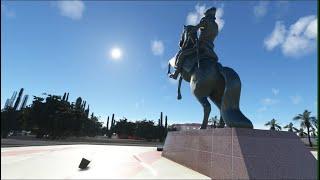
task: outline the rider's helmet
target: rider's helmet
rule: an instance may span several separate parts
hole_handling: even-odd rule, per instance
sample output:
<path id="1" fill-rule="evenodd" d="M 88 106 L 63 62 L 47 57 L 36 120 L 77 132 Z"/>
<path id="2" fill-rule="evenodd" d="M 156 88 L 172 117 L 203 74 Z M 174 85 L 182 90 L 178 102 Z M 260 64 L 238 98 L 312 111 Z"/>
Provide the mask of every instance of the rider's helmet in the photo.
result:
<path id="1" fill-rule="evenodd" d="M 213 7 L 209 9 L 204 13 L 205 16 L 209 16 L 212 15 L 210 16 L 215 16 L 216 10 L 216 9 L 217 8 Z"/>

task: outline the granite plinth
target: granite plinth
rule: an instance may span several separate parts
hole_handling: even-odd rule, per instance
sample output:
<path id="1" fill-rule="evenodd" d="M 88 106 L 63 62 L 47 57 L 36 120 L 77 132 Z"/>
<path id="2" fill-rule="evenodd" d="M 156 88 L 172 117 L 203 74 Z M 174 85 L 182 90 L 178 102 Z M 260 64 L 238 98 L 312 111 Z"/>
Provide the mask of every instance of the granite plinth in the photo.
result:
<path id="1" fill-rule="evenodd" d="M 316 160 L 297 135 L 291 132 L 278 131 L 260 130 L 237 128 L 218 128 L 214 129 L 182 131 L 169 132 L 165 141 L 162 156 L 210 177 L 213 179 L 316 179 L 317 175 L 317 169 Z"/>

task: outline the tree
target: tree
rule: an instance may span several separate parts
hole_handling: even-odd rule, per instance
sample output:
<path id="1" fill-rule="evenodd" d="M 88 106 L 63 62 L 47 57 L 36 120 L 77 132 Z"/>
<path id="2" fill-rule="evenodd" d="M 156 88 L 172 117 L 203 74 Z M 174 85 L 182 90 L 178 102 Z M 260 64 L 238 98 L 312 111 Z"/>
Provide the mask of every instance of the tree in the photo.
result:
<path id="1" fill-rule="evenodd" d="M 65 101 L 66 99 L 66 93 L 64 93 L 62 100 Z"/>
<path id="2" fill-rule="evenodd" d="M 163 126 L 163 113 L 161 111 L 160 118 L 160 126 Z"/>
<path id="3" fill-rule="evenodd" d="M 66 100 L 64 101 L 68 101 L 69 97 L 69 93 L 67 93 Z"/>
<path id="4" fill-rule="evenodd" d="M 126 119 L 128 118 L 122 118 L 124 119 L 120 119 L 117 123 L 114 128 L 115 132 L 117 133 L 120 138 L 128 138 L 130 136 L 131 138 L 134 134 L 136 125 L 134 124 L 136 123 L 130 122 Z"/>
<path id="5" fill-rule="evenodd" d="M 21 98 L 24 90 L 22 87 L 19 92 L 18 97 L 16 100 L 14 107 L 14 110 L 18 110 L 18 105 L 20 104 Z"/>
<path id="6" fill-rule="evenodd" d="M 311 120 L 311 122 L 314 128 L 312 128 L 313 130 L 314 136 L 318 136 L 319 130 L 318 132 L 318 127 L 319 123 L 318 125 L 318 120 L 319 119 L 315 118 Z"/>
<path id="7" fill-rule="evenodd" d="M 165 116 L 165 129 L 169 128 L 168 127 L 167 120 L 167 116 Z"/>
<path id="8" fill-rule="evenodd" d="M 275 130 L 280 131 L 281 130 L 281 126 L 277 123 L 275 119 L 272 119 L 272 120 L 266 123 L 265 126 L 270 126 L 270 130 Z"/>
<path id="9" fill-rule="evenodd" d="M 293 128 L 294 132 L 298 134 L 299 137 L 303 137 L 307 135 L 308 134 L 304 132 L 303 128 L 298 129 L 294 127 Z"/>
<path id="10" fill-rule="evenodd" d="M 217 116 L 213 116 L 215 117 L 212 117 L 208 120 L 208 124 L 209 123 L 211 128 L 217 128 L 217 124 L 218 120 Z"/>
<path id="11" fill-rule="evenodd" d="M 4 106 L 3 110 L 7 110 L 9 108 L 10 100 L 11 99 L 7 99 Z"/>
<path id="12" fill-rule="evenodd" d="M 11 98 L 10 99 L 10 100 L 8 104 L 9 108 L 12 108 L 16 97 L 17 93 L 15 90 Z"/>
<path id="13" fill-rule="evenodd" d="M 8 110 L 4 111 L 1 111 L 1 137 L 3 138 L 7 138 L 8 134 L 10 130 L 9 125 L 9 114 Z"/>
<path id="14" fill-rule="evenodd" d="M 106 126 L 108 132 L 109 129 L 109 116 L 108 115 Z"/>
<path id="15" fill-rule="evenodd" d="M 28 95 L 25 95 L 21 104 L 20 109 L 20 110 L 25 108 L 26 106 L 27 101 L 28 99 Z"/>
<path id="16" fill-rule="evenodd" d="M 311 141 L 310 134 L 313 122 L 317 121 L 316 120 L 316 118 L 312 116 L 310 116 L 311 112 L 307 110 L 306 110 L 301 114 L 299 114 L 292 119 L 298 121 L 299 121 L 302 123 L 300 124 L 301 128 L 305 129 L 305 128 L 307 129 L 307 133 L 310 147 L 312 147 L 313 146 Z"/>
<path id="17" fill-rule="evenodd" d="M 311 136 L 313 137 L 317 137 L 317 132 L 315 128 L 313 127 L 312 126 L 310 132 L 311 130 Z"/>
<path id="18" fill-rule="evenodd" d="M 222 118 L 221 116 L 218 124 L 218 128 L 224 128 L 225 126 L 225 124 Z"/>
<path id="19" fill-rule="evenodd" d="M 137 127 L 135 134 L 136 136 L 147 140 L 147 141 L 151 141 L 152 139 L 156 139 L 157 137 L 156 129 L 157 127 L 155 126 L 153 121 L 144 119 L 145 120 L 140 121 L 136 121 L 136 129 Z"/>
<path id="20" fill-rule="evenodd" d="M 293 123 L 290 122 L 288 125 L 284 126 L 285 129 L 288 129 L 289 132 L 293 132 Z"/>
<path id="21" fill-rule="evenodd" d="M 81 110 L 82 98 L 80 97 L 79 96 L 76 100 L 75 107 L 77 110 Z"/>
<path id="22" fill-rule="evenodd" d="M 89 111 L 89 103 L 88 106 L 86 110 L 85 111 L 86 117 L 88 117 L 90 109 Z"/>
<path id="23" fill-rule="evenodd" d="M 108 132 L 108 137 L 111 138 L 111 137 L 114 132 L 114 124 L 115 126 L 114 114 L 112 114 L 111 122 L 110 127 L 109 134 Z"/>
<path id="24" fill-rule="evenodd" d="M 167 114 L 165 117 L 165 127 L 164 140 L 167 135 L 168 131 L 168 126 L 167 122 L 168 118 L 167 120 Z"/>

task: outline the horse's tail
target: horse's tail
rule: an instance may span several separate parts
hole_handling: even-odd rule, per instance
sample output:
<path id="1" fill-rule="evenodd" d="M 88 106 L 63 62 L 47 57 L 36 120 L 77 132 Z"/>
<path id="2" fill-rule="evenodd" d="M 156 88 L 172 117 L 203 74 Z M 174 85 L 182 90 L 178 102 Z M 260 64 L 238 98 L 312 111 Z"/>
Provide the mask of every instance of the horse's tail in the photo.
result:
<path id="1" fill-rule="evenodd" d="M 253 128 L 253 126 L 250 120 L 246 117 L 242 113 L 239 108 L 240 95 L 241 91 L 241 83 L 240 79 L 238 75 L 232 68 L 219 66 L 219 69 L 225 80 L 225 87 L 223 96 L 221 102 L 221 115 L 226 124 L 230 127 L 232 127 Z"/>

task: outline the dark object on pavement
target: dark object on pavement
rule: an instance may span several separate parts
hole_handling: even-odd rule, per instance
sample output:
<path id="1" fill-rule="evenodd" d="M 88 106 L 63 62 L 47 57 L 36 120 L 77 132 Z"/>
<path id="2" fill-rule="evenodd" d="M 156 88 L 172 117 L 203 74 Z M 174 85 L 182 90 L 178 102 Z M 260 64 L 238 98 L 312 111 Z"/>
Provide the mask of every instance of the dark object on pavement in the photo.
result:
<path id="1" fill-rule="evenodd" d="M 163 146 L 157 146 L 157 151 L 163 151 Z"/>
<path id="2" fill-rule="evenodd" d="M 81 169 L 86 169 L 88 165 L 90 162 L 90 161 L 84 158 L 83 157 L 79 165 L 80 170 Z"/>

